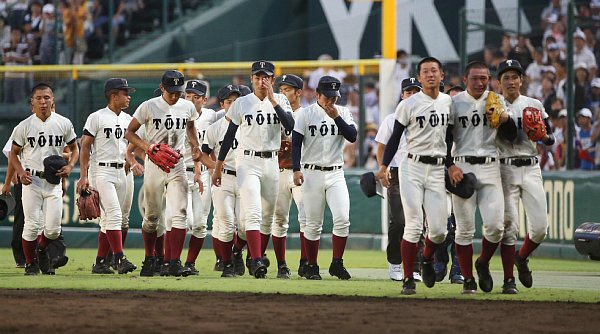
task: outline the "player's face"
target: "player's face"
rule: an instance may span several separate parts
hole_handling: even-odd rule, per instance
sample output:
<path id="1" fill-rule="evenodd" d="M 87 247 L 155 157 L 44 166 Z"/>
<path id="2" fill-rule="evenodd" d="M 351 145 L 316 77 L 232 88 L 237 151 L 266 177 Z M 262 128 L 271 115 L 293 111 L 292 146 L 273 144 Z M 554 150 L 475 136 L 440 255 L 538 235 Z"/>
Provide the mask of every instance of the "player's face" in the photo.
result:
<path id="1" fill-rule="evenodd" d="M 288 101 L 292 104 L 298 101 L 301 95 L 302 91 L 288 85 L 282 84 L 279 88 L 279 92 L 287 97 Z"/>
<path id="2" fill-rule="evenodd" d="M 54 108 L 54 100 L 53 93 L 50 89 L 46 88 L 47 89 L 40 89 L 36 90 L 31 99 L 32 111 L 39 117 L 45 119 L 50 115 Z"/>
<path id="3" fill-rule="evenodd" d="M 206 100 L 205 96 L 201 96 L 197 94 L 194 93 L 190 93 L 186 92 L 185 95 L 185 99 L 190 101 L 195 105 L 196 109 L 196 110 L 200 110 L 204 105 L 206 101 Z"/>
<path id="4" fill-rule="evenodd" d="M 416 87 L 410 87 L 403 91 L 402 95 L 402 99 L 404 100 L 417 93 L 420 92 L 420 88 Z"/>
<path id="5" fill-rule="evenodd" d="M 129 107 L 130 102 L 131 98 L 128 91 L 126 90 L 120 90 L 119 89 L 118 94 L 115 94 L 116 98 L 115 97 L 115 102 L 120 109 L 121 110 L 123 110 Z"/>
<path id="6" fill-rule="evenodd" d="M 251 76 L 251 80 L 253 88 L 255 92 L 259 91 L 265 93 L 267 92 L 268 86 L 268 85 L 272 86 L 274 84 L 275 80 L 274 76 L 269 76 L 264 73 L 260 72 L 256 74 Z"/>
<path id="7" fill-rule="evenodd" d="M 471 68 L 467 74 L 463 79 L 467 88 L 467 90 L 472 97 L 479 98 L 488 89 L 490 77 L 489 70 L 486 68 Z"/>
<path id="8" fill-rule="evenodd" d="M 440 68 L 438 62 L 426 62 L 421 64 L 420 68 L 419 77 L 418 79 L 421 83 L 424 89 L 432 90 L 431 89 L 439 88 L 439 85 L 444 76 L 443 72 Z"/>
<path id="9" fill-rule="evenodd" d="M 236 94 L 232 94 L 229 96 L 221 102 L 220 103 L 221 107 L 227 112 L 230 107 L 233 103 L 233 102 L 240 96 Z"/>
<path id="10" fill-rule="evenodd" d="M 170 105 L 175 105 L 181 96 L 183 94 L 180 92 L 169 93 L 161 84 L 162 96 L 165 101 Z"/>
<path id="11" fill-rule="evenodd" d="M 514 97 L 519 95 L 522 84 L 522 79 L 518 72 L 513 70 L 509 70 L 504 72 L 500 78 L 500 82 L 502 90 L 503 95 L 508 96 L 512 96 Z"/>
<path id="12" fill-rule="evenodd" d="M 323 94 L 319 94 L 318 92 L 317 96 L 317 100 L 320 106 L 322 107 L 331 106 L 335 104 L 337 102 L 338 98 L 337 96 L 332 97 L 328 97 Z"/>

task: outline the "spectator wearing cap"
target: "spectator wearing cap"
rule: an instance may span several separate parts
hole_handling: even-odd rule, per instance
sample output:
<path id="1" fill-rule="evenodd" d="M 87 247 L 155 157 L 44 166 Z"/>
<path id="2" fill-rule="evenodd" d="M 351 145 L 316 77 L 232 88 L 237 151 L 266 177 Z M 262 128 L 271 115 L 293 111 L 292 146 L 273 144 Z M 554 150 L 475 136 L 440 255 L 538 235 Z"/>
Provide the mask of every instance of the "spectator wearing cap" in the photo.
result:
<path id="1" fill-rule="evenodd" d="M 55 8 L 53 4 L 49 3 L 44 5 L 42 9 L 42 22 L 40 26 L 40 49 L 39 53 L 40 59 L 40 64 L 44 65 L 51 64 L 56 64 L 57 62 L 56 55 L 57 57 L 57 39 L 55 25 Z"/>
<path id="2" fill-rule="evenodd" d="M 558 170 L 566 170 L 566 144 L 564 136 L 566 132 L 567 122 L 567 110 L 565 109 L 560 110 L 556 119 L 553 125 L 554 131 L 553 133 L 556 139 L 552 149 L 554 155 L 556 168 Z"/>
<path id="3" fill-rule="evenodd" d="M 11 36 L 10 41 L 3 46 L 3 61 L 6 66 L 11 66 L 16 67 L 30 64 L 31 60 L 29 52 L 29 46 L 23 36 L 20 28 L 14 27 L 11 30 Z M 13 103 L 18 102 L 24 99 L 28 90 L 27 88 L 28 84 L 27 74 L 23 72 L 15 72 L 11 71 L 4 74 L 4 103 Z"/>
<path id="4" fill-rule="evenodd" d="M 578 127 L 576 133 L 576 146 L 580 163 L 580 169 L 585 170 L 595 170 L 595 143 L 592 142 L 592 122 L 593 118 L 592 113 L 588 108 L 582 108 L 577 115 L 577 123 Z"/>
<path id="5" fill-rule="evenodd" d="M 543 40 L 547 40 L 549 38 L 553 38 L 554 42 L 558 45 L 561 50 L 566 50 L 566 41 L 565 36 L 566 28 L 565 24 L 562 20 L 552 23 L 550 26 L 544 33 Z"/>
<path id="6" fill-rule="evenodd" d="M 590 101 L 590 109 L 595 117 L 596 119 L 600 113 L 600 78 L 595 78 L 591 80 Z"/>
<path id="7" fill-rule="evenodd" d="M 582 63 L 585 64 L 590 76 L 591 77 L 595 77 L 597 68 L 596 60 L 594 54 L 587 46 L 586 38 L 585 34 L 581 29 L 577 29 L 573 35 L 575 48 L 573 58 L 573 63 L 576 64 Z"/>
<path id="8" fill-rule="evenodd" d="M 558 61 L 566 59 L 565 55 L 558 44 L 555 42 L 551 42 L 546 45 L 546 53 L 544 59 L 544 64 L 551 66 L 554 63 Z"/>
<path id="9" fill-rule="evenodd" d="M 591 91 L 589 70 L 586 64 L 582 62 L 574 64 L 575 74 L 575 81 L 574 100 L 574 104 L 575 110 L 579 110 L 582 108 L 588 108 L 590 105 L 590 91 Z M 562 93 L 566 94 L 563 89 Z"/>
<path id="10" fill-rule="evenodd" d="M 560 20 L 567 14 L 566 6 L 561 5 L 561 0 L 550 0 L 548 6 L 543 9 L 540 17 L 541 19 L 540 23 L 542 28 L 545 29 L 554 23 Z"/>
<path id="11" fill-rule="evenodd" d="M 534 50 L 533 55 L 533 60 L 526 68 L 525 72 L 527 79 L 527 96 L 534 97 L 541 87 L 542 74 L 543 62 L 543 49 L 539 47 Z"/>

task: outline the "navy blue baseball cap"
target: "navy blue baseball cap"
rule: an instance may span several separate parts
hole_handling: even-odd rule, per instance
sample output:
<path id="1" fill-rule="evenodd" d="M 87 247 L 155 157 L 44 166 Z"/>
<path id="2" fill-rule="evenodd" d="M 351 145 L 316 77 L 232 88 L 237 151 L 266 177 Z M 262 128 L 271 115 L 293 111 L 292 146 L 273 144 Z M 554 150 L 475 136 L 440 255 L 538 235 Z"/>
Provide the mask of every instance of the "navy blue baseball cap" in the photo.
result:
<path id="1" fill-rule="evenodd" d="M 239 89 L 237 85 L 229 84 L 219 89 L 217 93 L 217 97 L 219 101 L 222 101 L 226 99 L 232 94 L 238 94 L 238 96 L 241 96 L 242 94 Z"/>
<path id="2" fill-rule="evenodd" d="M 129 92 L 134 92 L 135 88 L 129 86 L 127 80 L 123 78 L 110 78 L 105 82 L 104 91 L 105 93 L 111 90 L 117 89 L 120 90 L 126 90 Z"/>
<path id="3" fill-rule="evenodd" d="M 196 79 L 192 79 L 194 80 L 189 80 L 186 85 L 185 92 L 188 93 L 194 93 L 200 96 L 205 96 L 207 91 L 208 87 L 206 83 Z"/>
<path id="4" fill-rule="evenodd" d="M 184 92 L 184 87 L 185 83 L 184 76 L 181 72 L 174 70 L 168 70 L 163 74 L 161 82 L 165 89 L 170 93 L 180 92 Z"/>
<path id="5" fill-rule="evenodd" d="M 415 87 L 421 89 L 422 89 L 422 85 L 421 84 L 416 78 L 412 77 L 411 77 L 403 80 L 401 84 L 401 88 L 403 92 L 407 89 L 410 88 Z"/>
<path id="6" fill-rule="evenodd" d="M 245 96 L 252 93 L 252 91 L 249 86 L 243 85 L 238 85 L 237 87 L 241 94 L 241 96 Z"/>
<path id="7" fill-rule="evenodd" d="M 327 97 L 341 97 L 339 90 L 341 83 L 337 78 L 330 76 L 322 76 L 319 81 L 317 88 L 317 92 L 326 96 Z"/>
<path id="8" fill-rule="evenodd" d="M 498 65 L 497 72 L 497 78 L 500 79 L 503 73 L 509 70 L 513 70 L 518 71 L 519 75 L 523 75 L 524 71 L 519 61 L 512 59 L 508 59 L 503 61 Z"/>
<path id="9" fill-rule="evenodd" d="M 265 60 L 259 60 L 261 61 L 257 61 L 252 64 L 252 74 L 254 75 L 258 73 L 262 72 L 270 76 L 274 75 L 275 68 L 273 63 L 270 62 Z"/>
<path id="10" fill-rule="evenodd" d="M 282 78 L 280 84 L 281 85 L 287 85 L 297 89 L 303 89 L 303 80 L 299 76 L 292 74 L 286 74 L 281 77 Z"/>
<path id="11" fill-rule="evenodd" d="M 158 97 L 162 95 L 162 90 L 159 88 L 161 87 L 157 88 L 153 91 L 153 95 L 154 97 Z"/>

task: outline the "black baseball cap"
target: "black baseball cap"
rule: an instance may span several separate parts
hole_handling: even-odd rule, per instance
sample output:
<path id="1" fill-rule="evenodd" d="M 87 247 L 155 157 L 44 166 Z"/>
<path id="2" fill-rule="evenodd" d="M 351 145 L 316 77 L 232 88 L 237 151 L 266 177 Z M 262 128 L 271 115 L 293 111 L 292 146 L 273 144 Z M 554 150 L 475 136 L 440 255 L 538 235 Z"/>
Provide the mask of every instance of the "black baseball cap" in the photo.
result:
<path id="1" fill-rule="evenodd" d="M 401 89 L 404 93 L 405 90 L 409 88 L 416 87 L 420 89 L 422 89 L 422 85 L 421 84 L 416 78 L 412 77 L 411 77 L 403 80 L 401 84 Z"/>
<path id="2" fill-rule="evenodd" d="M 303 89 L 303 80 L 299 76 L 292 74 L 286 74 L 281 77 L 282 79 L 280 83 L 280 85 L 287 85 L 297 89 Z"/>
<path id="3" fill-rule="evenodd" d="M 196 94 L 200 96 L 202 96 L 206 95 L 206 94 L 208 87 L 206 83 L 196 79 L 192 79 L 194 80 L 189 80 L 186 85 L 185 92 L 195 93 Z"/>
<path id="4" fill-rule="evenodd" d="M 327 97 L 341 97 L 339 90 L 341 83 L 337 78 L 330 76 L 322 76 L 319 81 L 317 88 L 317 92 L 326 96 Z"/>
<path id="5" fill-rule="evenodd" d="M 185 83 L 184 76 L 181 72 L 174 70 L 168 70 L 163 74 L 161 82 L 165 89 L 170 93 L 180 92 L 184 92 L 184 85 Z"/>
<path id="6" fill-rule="evenodd" d="M 259 60 L 261 61 L 257 61 L 252 64 L 252 75 L 262 72 L 268 75 L 269 76 L 273 76 L 274 74 L 275 69 L 274 64 L 270 62 L 265 60 Z"/>
<path id="7" fill-rule="evenodd" d="M 134 92 L 135 88 L 129 86 L 127 80 L 123 78 L 110 78 L 105 82 L 104 91 L 105 93 L 112 90 L 116 89 L 121 90 L 126 90 L 129 92 Z"/>
<path id="8" fill-rule="evenodd" d="M 153 95 L 154 97 L 158 97 L 162 95 L 162 90 L 159 88 L 161 87 L 157 88 L 153 91 Z"/>
<path id="9" fill-rule="evenodd" d="M 226 99 L 232 94 L 238 94 L 238 96 L 241 96 L 242 94 L 239 89 L 237 85 L 229 84 L 219 89 L 217 93 L 217 98 L 221 101 L 225 100 Z"/>
<path id="10" fill-rule="evenodd" d="M 498 65 L 497 72 L 497 78 L 500 79 L 503 73 L 509 70 L 513 70 L 518 71 L 519 75 L 523 75 L 524 71 L 519 61 L 512 59 L 508 59 L 503 61 Z"/>

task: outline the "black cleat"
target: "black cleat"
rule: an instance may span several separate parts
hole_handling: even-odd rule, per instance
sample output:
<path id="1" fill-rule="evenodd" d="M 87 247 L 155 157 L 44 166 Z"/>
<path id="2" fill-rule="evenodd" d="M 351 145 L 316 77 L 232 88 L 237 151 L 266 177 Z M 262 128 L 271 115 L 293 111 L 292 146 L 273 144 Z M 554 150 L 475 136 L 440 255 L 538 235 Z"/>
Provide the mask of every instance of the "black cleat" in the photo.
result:
<path id="1" fill-rule="evenodd" d="M 405 277 L 403 281 L 403 288 L 402 286 L 401 294 L 406 295 L 412 295 L 416 294 L 416 285 L 415 281 L 413 277 Z"/>
<path id="2" fill-rule="evenodd" d="M 169 274 L 172 276 L 179 277 L 181 276 L 186 277 L 192 274 L 190 268 L 183 267 L 180 260 L 178 259 L 176 260 L 172 260 L 170 261 L 169 270 Z"/>
<path id="3" fill-rule="evenodd" d="M 219 258 L 218 257 L 214 266 L 213 271 L 220 272 L 222 272 L 224 266 L 222 260 Z"/>
<path id="4" fill-rule="evenodd" d="M 25 267 L 25 271 L 24 275 L 30 276 L 34 276 L 39 274 L 40 272 L 40 270 L 37 264 L 33 263 L 34 264 L 26 264 Z"/>
<path id="5" fill-rule="evenodd" d="M 510 278 L 504 280 L 504 283 L 502 289 L 502 293 L 505 294 L 518 294 L 518 290 L 516 286 L 515 278 L 514 277 L 510 277 Z"/>
<path id="6" fill-rule="evenodd" d="M 284 279 L 289 279 L 291 275 L 290 272 L 290 271 L 286 264 L 284 263 L 278 267 L 277 278 Z"/>
<path id="7" fill-rule="evenodd" d="M 50 260 L 47 252 L 46 249 L 42 249 L 38 248 L 37 253 L 38 265 L 40 270 L 43 274 L 54 275 L 54 268 L 51 267 Z"/>
<path id="8" fill-rule="evenodd" d="M 262 259 L 261 260 L 266 267 L 267 269 L 270 265 L 270 259 L 268 258 L 266 253 L 262 255 Z"/>
<path id="9" fill-rule="evenodd" d="M 233 252 L 233 264 L 235 275 L 239 276 L 243 276 L 245 273 L 243 254 L 241 250 L 238 252 Z"/>
<path id="10" fill-rule="evenodd" d="M 479 278 L 479 286 L 482 291 L 487 292 L 492 291 L 493 287 L 493 280 L 489 270 L 489 263 L 481 263 L 478 257 L 475 263 L 475 267 Z"/>
<path id="11" fill-rule="evenodd" d="M 254 277 L 258 279 L 262 278 L 266 278 L 267 270 L 267 268 L 265 264 L 260 259 L 258 260 L 252 260 L 251 264 L 250 265 L 250 272 Z"/>
<path id="12" fill-rule="evenodd" d="M 301 277 L 305 277 L 307 270 L 308 265 L 308 261 L 306 260 L 302 260 L 301 258 L 300 263 L 298 269 L 298 275 Z"/>
<path id="13" fill-rule="evenodd" d="M 477 291 L 477 284 L 474 278 L 472 276 L 471 278 L 464 280 L 462 294 L 475 294 Z"/>
<path id="14" fill-rule="evenodd" d="M 443 281 L 447 273 L 448 269 L 447 264 L 442 262 L 435 262 L 434 265 L 435 274 L 435 278 L 436 282 L 440 282 Z"/>
<path id="15" fill-rule="evenodd" d="M 167 277 L 165 276 L 170 276 L 170 264 L 167 260 L 167 262 L 163 262 L 162 266 L 161 267 L 159 275 L 162 276 Z"/>
<path id="16" fill-rule="evenodd" d="M 531 288 L 533 283 L 532 274 L 528 266 L 528 259 L 526 258 L 521 258 L 518 252 L 516 252 L 515 257 L 515 264 L 517 268 L 518 272 L 519 280 L 523 286 L 527 288 Z"/>
<path id="17" fill-rule="evenodd" d="M 155 277 L 156 276 L 160 276 L 160 275 L 164 260 L 164 257 L 160 256 L 155 258 L 153 269 Z"/>
<path id="18" fill-rule="evenodd" d="M 132 272 L 137 269 L 137 266 L 132 263 L 124 256 L 118 261 L 117 266 L 117 272 L 120 274 L 125 274 L 131 272 Z"/>
<path id="19" fill-rule="evenodd" d="M 102 261 L 102 262 L 94 264 L 92 268 L 92 274 L 114 274 L 114 272 L 105 260 Z"/>
<path id="20" fill-rule="evenodd" d="M 227 262 L 229 263 L 224 263 L 224 266 L 223 271 L 221 275 L 221 277 L 226 278 L 231 278 L 236 276 L 235 271 L 234 264 L 231 262 Z"/>
<path id="21" fill-rule="evenodd" d="M 114 271 L 118 271 L 118 265 L 115 260 L 114 253 L 113 255 L 112 251 L 109 251 L 108 255 L 106 257 L 106 262 Z"/>
<path id="22" fill-rule="evenodd" d="M 190 271 L 190 275 L 199 275 L 199 271 L 195 268 L 195 263 L 186 262 L 184 266 L 184 268 L 188 268 Z"/>
<path id="23" fill-rule="evenodd" d="M 145 257 L 144 262 L 143 260 L 142 267 L 140 272 L 140 276 L 145 277 L 150 277 L 154 276 L 155 257 L 151 256 L 147 256 L 149 257 Z"/>
<path id="24" fill-rule="evenodd" d="M 306 272 L 304 277 L 307 279 L 312 280 L 320 280 L 322 279 L 319 272 L 319 266 L 316 264 L 307 264 L 306 267 Z"/>
<path id="25" fill-rule="evenodd" d="M 423 261 L 421 265 L 422 276 L 422 280 L 425 286 L 429 288 L 431 288 L 435 285 L 436 279 L 436 275 L 433 264 L 433 260 L 429 260 L 431 261 Z"/>
<path id="26" fill-rule="evenodd" d="M 250 271 L 252 260 L 252 259 L 249 254 L 249 251 L 245 261 L 246 268 L 248 269 L 248 274 L 252 276 L 253 275 L 251 271 Z"/>
<path id="27" fill-rule="evenodd" d="M 334 259 L 331 263 L 329 269 L 329 275 L 337 277 L 342 280 L 348 280 L 352 277 L 351 276 L 346 269 L 343 264 L 343 259 L 336 260 Z"/>

